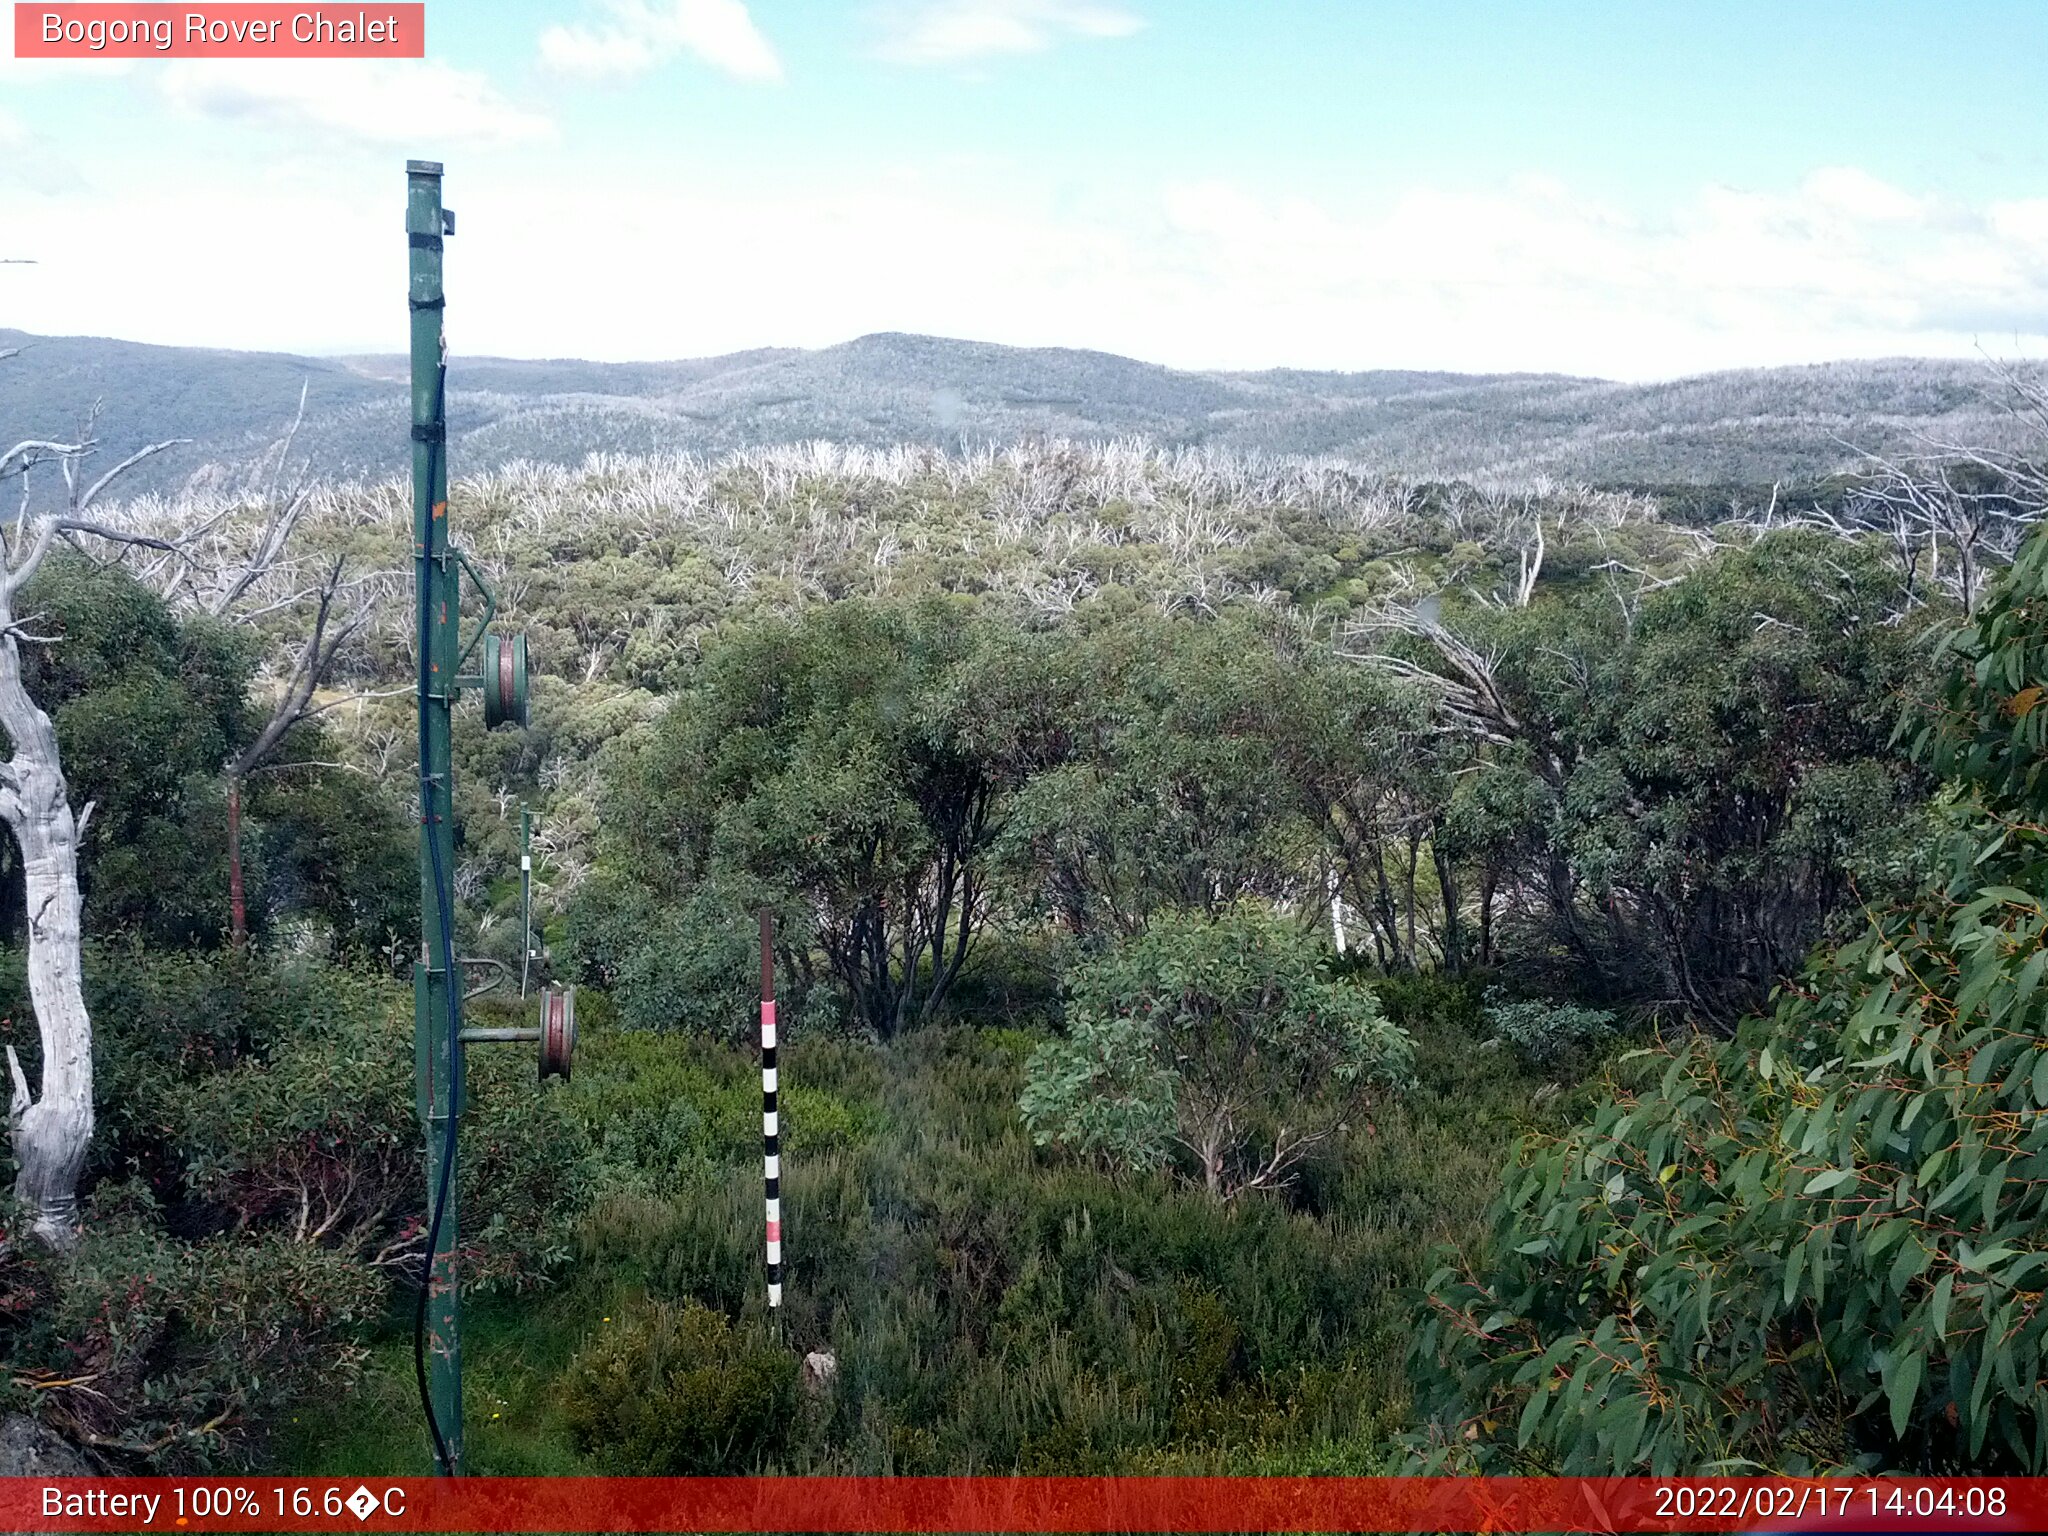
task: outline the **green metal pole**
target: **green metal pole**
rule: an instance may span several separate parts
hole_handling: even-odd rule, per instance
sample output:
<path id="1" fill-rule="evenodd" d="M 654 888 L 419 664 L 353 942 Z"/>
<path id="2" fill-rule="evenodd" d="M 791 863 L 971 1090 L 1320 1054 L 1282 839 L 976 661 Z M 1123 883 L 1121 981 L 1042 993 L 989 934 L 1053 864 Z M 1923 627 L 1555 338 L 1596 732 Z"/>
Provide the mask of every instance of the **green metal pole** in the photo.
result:
<path id="1" fill-rule="evenodd" d="M 522 958 L 520 996 L 524 999 L 528 994 L 530 967 L 534 951 L 531 920 L 531 895 L 530 810 L 522 804 L 521 817 L 521 889 L 522 911 Z"/>
<path id="2" fill-rule="evenodd" d="M 425 1132 L 428 1198 L 440 1219 L 433 1232 L 425 1302 L 424 1390 L 434 1422 L 438 1470 L 450 1476 L 460 1471 L 462 1440 L 459 1284 L 454 1262 L 458 1239 L 454 1127 L 462 1107 L 464 1059 L 459 1036 L 461 990 L 453 959 L 454 865 L 452 810 L 451 717 L 457 691 L 459 576 L 448 542 L 443 313 L 443 237 L 453 226 L 442 205 L 442 165 L 409 160 L 407 224 L 410 266 L 412 454 L 419 679 L 422 958 L 415 971 L 418 1109 Z"/>

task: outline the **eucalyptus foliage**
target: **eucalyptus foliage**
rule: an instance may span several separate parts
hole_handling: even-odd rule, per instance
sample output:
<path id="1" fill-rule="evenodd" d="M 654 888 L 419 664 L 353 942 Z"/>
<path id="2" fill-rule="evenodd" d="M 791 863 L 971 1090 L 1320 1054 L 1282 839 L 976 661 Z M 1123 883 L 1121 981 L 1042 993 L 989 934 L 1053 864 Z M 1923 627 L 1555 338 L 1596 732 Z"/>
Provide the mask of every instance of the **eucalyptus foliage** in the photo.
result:
<path id="1" fill-rule="evenodd" d="M 1020 1107 L 1035 1140 L 1097 1156 L 1110 1165 L 1142 1170 L 1170 1167 L 1185 1158 L 1211 1194 L 1221 1197 L 1287 1184 L 1304 1156 L 1364 1115 L 1374 1089 L 1399 1089 L 1412 1079 L 1412 1050 L 1407 1034 L 1382 1016 L 1369 987 L 1328 977 L 1314 942 L 1268 916 L 1243 908 L 1212 920 L 1191 913 L 1165 916 L 1070 977 L 1067 1036 L 1037 1047 L 1028 1063 Z"/>
<path id="2" fill-rule="evenodd" d="M 1448 822 L 1483 891 L 1500 890 L 1524 933 L 1519 949 L 1547 949 L 1585 985 L 1728 1027 L 1798 968 L 1851 897 L 1851 871 L 1897 853 L 1928 785 L 1890 742 L 1901 694 L 1924 684 L 1929 606 L 1914 607 L 1902 576 L 1876 546 L 1784 530 L 1717 557 L 1639 600 L 1587 583 L 1521 609 L 1460 617 L 1472 643 L 1494 656 L 1495 730 L 1511 739 L 1453 800 Z"/>
<path id="3" fill-rule="evenodd" d="M 2048 1241 L 2048 1051 L 2040 981 L 2048 965 L 2048 790 L 2041 768 L 2048 712 L 2048 544 L 2036 536 L 1975 620 L 1946 643 L 1954 675 L 1943 699 L 1909 726 L 1917 754 L 1953 784 L 1929 882 L 1916 899 L 1870 913 L 1865 932 L 1822 958 L 1734 1043 L 1696 1042 L 1656 1056 L 1649 1077 L 1568 1136 L 1526 1145 L 1497 1208 L 1492 1254 L 1478 1270 L 1446 1269 L 1431 1282 L 1433 1314 L 1417 1340 L 1436 1459 L 1576 1472 L 1674 1471 L 1712 1466 L 2048 1469 Z"/>
<path id="4" fill-rule="evenodd" d="M 180 614 L 127 570 L 62 550 L 50 557 L 24 591 L 39 639 L 22 650 L 26 685 L 52 716 L 73 801 L 93 806 L 81 844 L 81 878 L 91 934 L 128 933 L 170 948 L 218 943 L 229 925 L 224 764 L 254 736 L 262 690 L 253 677 L 255 653 L 247 637 L 202 614 Z M 297 729 L 250 783 L 243 807 L 250 916 L 259 939 L 285 923 L 313 924 L 344 950 L 363 955 L 412 930 L 418 894 L 406 812 L 366 778 L 329 759 L 340 747 L 330 734 L 311 723 Z M 9 840 L 0 852 L 0 932 L 18 936 L 26 927 L 18 855 Z"/>
<path id="5" fill-rule="evenodd" d="M 944 602 L 897 606 L 850 601 L 814 611 L 795 623 L 765 623 L 736 632 L 712 652 L 696 687 L 622 766 L 611 784 L 604 829 L 616 862 L 649 899 L 629 909 L 653 914 L 663 902 L 679 908 L 708 887 L 720 893 L 719 906 L 694 915 L 712 937 L 693 947 L 716 957 L 718 928 L 764 904 L 783 916 L 785 973 L 802 990 L 811 982 L 815 952 L 861 1022 L 883 1038 L 929 1016 L 943 999 L 988 917 L 987 863 L 1007 772 L 1002 711 L 974 686 L 996 636 Z M 624 954 L 614 963 L 630 1015 L 647 1011 L 632 985 L 670 972 Z M 602 925 L 579 917 L 584 934 Z"/>
<path id="6" fill-rule="evenodd" d="M 1072 932 L 1103 937 L 1134 934 L 1161 911 L 1223 912 L 1244 900 L 1295 898 L 1338 842 L 1381 852 L 1373 811 L 1419 775 L 1401 753 L 1427 708 L 1414 691 L 1339 658 L 1286 624 L 1235 612 L 1209 622 L 1139 613 L 1091 614 L 1071 630 L 1037 640 L 1035 671 L 1013 686 L 1033 690 L 1047 716 L 1004 828 L 1000 868 L 1020 909 L 1053 917 Z"/>

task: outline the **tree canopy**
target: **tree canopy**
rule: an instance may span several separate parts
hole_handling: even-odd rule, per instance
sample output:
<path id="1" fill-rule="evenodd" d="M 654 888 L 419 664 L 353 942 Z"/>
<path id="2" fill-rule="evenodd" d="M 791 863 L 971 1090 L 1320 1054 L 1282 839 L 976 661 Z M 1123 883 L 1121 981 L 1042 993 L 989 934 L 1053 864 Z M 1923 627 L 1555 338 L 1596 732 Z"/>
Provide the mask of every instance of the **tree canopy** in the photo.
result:
<path id="1" fill-rule="evenodd" d="M 1869 909 L 1863 933 L 1827 952 L 1732 1043 L 1704 1040 L 1650 1053 L 1646 1075 L 1569 1136 L 1531 1143 L 1508 1175 L 1487 1259 L 1432 1280 L 1435 1315 L 1419 1339 L 1439 1457 L 1571 1472 L 1669 1471 L 1711 1465 L 1789 1470 L 1844 1466 L 1923 1470 L 2048 1467 L 2048 1396 L 2043 1396 L 2044 1174 L 2048 1162 L 2048 1059 L 2039 982 L 2048 962 L 2040 699 L 2048 689 L 2048 542 L 2036 535 L 1972 622 L 1947 640 L 1954 678 L 1939 701 L 1918 700 L 1905 729 L 1925 767 L 1951 778 L 1924 887 L 1909 899 Z"/>

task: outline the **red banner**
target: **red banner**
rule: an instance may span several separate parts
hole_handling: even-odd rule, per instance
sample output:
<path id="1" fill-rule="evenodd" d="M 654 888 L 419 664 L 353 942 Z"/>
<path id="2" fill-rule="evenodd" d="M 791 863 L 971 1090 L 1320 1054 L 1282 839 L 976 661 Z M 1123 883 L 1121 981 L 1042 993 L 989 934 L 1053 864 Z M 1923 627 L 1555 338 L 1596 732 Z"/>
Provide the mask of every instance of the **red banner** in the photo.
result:
<path id="1" fill-rule="evenodd" d="M 266 3 L 197 4 L 16 3 L 14 7 L 14 53 L 18 58 L 424 58 L 424 3 L 375 3 L 366 4 L 300 5 Z"/>
<path id="2" fill-rule="evenodd" d="M 1537 1531 L 1671 1532 L 2030 1531 L 2048 1530 L 2048 1479 L 1961 1479 L 993 1478 L 394 1479 L 241 1477 L 201 1479 L 0 1479 L 0 1530 L 21 1532 L 216 1531 L 1019 1533 Z"/>

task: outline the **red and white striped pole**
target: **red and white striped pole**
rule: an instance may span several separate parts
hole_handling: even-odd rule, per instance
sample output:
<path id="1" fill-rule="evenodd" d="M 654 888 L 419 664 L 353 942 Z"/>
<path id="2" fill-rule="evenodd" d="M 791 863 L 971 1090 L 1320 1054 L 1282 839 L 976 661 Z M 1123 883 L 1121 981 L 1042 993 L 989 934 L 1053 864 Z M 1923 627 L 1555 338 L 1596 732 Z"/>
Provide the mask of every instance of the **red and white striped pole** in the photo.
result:
<path id="1" fill-rule="evenodd" d="M 782 1286 L 780 1173 L 776 1007 L 773 982 L 773 916 L 770 908 L 760 909 L 761 981 L 761 1058 L 763 1101 L 764 1167 L 767 1296 L 772 1318 L 779 1316 Z"/>

